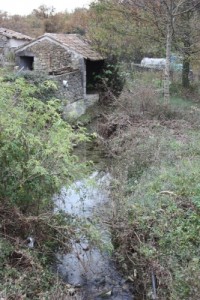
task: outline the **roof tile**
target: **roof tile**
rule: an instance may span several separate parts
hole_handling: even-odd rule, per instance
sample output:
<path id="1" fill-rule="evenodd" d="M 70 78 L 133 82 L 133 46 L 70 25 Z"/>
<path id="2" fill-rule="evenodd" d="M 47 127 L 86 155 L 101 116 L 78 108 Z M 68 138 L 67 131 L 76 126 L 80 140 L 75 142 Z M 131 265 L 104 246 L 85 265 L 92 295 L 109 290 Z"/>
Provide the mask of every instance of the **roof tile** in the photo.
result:
<path id="1" fill-rule="evenodd" d="M 92 49 L 92 48 L 88 41 L 82 40 L 84 39 L 80 36 L 76 34 L 63 34 L 49 33 L 45 33 L 44 37 L 45 36 L 47 36 L 61 43 L 65 46 L 68 47 L 78 53 L 82 55 L 84 58 L 92 60 L 102 60 L 103 58 L 99 53 Z"/>
<path id="2" fill-rule="evenodd" d="M 20 40 L 23 39 L 21 40 L 26 40 L 31 41 L 32 39 L 31 37 L 18 32 L 16 32 L 12 30 L 1 27 L 0 28 L 0 34 L 1 34 L 9 38 L 15 38 Z"/>

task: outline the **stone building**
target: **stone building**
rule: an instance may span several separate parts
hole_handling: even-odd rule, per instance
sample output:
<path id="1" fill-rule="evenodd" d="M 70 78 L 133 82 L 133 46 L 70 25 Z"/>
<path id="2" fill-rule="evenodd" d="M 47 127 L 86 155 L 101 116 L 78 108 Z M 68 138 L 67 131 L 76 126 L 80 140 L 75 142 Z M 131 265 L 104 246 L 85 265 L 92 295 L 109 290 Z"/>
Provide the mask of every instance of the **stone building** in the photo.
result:
<path id="1" fill-rule="evenodd" d="M 16 62 L 20 69 L 29 70 L 33 70 L 36 72 L 43 72 L 49 75 L 60 83 L 59 86 L 59 91 L 62 97 L 61 98 L 69 100 L 70 102 L 74 102 L 78 100 L 86 100 L 91 98 L 91 94 L 98 96 L 93 89 L 95 78 L 94 73 L 98 75 L 103 65 L 103 59 L 101 55 L 92 49 L 89 43 L 84 40 L 78 34 L 61 34 L 47 33 L 42 36 L 37 38 L 16 50 Z"/>
<path id="2" fill-rule="evenodd" d="M 23 34 L 16 32 L 12 30 L 0 27 L 0 65 L 4 65 L 3 66 L 7 63 L 12 62 L 14 59 L 14 50 L 18 47 L 23 45 L 28 42 L 32 40 L 32 38 Z"/>

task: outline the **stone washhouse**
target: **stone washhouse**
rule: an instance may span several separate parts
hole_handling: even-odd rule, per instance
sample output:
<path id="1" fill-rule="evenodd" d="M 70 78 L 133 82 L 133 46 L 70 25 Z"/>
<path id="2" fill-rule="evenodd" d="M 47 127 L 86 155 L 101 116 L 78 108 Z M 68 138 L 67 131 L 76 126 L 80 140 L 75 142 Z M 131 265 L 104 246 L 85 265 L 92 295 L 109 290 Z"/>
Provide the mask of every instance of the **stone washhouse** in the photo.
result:
<path id="1" fill-rule="evenodd" d="M 32 40 L 32 38 L 28 36 L 12 30 L 1 27 L 0 28 L 0 65 L 4 67 L 5 65 L 14 64 L 15 60 L 14 50 Z"/>
<path id="2" fill-rule="evenodd" d="M 84 113 L 87 107 L 91 105 L 97 101 L 99 97 L 98 93 L 94 90 L 95 82 L 95 78 L 94 74 L 99 74 L 102 68 L 104 61 L 101 55 L 92 49 L 91 45 L 80 36 L 76 34 L 63 34 L 47 33 L 18 48 L 15 52 L 16 58 L 16 63 L 19 67 L 20 70 L 27 70 L 40 73 L 42 72 L 48 74 L 50 77 L 58 82 L 58 88 L 59 98 L 62 99 L 64 105 L 63 114 L 64 117 L 72 116 L 76 117 Z"/>

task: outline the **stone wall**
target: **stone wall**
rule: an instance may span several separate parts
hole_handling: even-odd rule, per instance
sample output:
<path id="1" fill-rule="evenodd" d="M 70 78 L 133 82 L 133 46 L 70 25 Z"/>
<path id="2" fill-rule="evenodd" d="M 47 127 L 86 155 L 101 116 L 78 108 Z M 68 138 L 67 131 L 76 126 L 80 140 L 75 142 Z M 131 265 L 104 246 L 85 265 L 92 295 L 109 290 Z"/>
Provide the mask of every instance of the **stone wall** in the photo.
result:
<path id="1" fill-rule="evenodd" d="M 5 64 L 6 60 L 6 55 L 9 51 L 8 44 L 8 38 L 1 34 L 0 35 L 0 65 L 3 66 Z"/>
<path id="2" fill-rule="evenodd" d="M 0 35 L 0 54 L 4 54 L 5 50 L 8 46 L 8 38 L 1 34 Z"/>
<path id="3" fill-rule="evenodd" d="M 58 85 L 57 97 L 62 100 L 63 104 L 65 105 L 72 102 L 82 99 L 84 99 L 84 90 L 82 80 L 82 75 L 80 70 L 76 70 L 76 71 L 55 76 L 50 76 L 50 79 L 52 79 L 56 81 Z M 67 81 L 67 85 L 65 86 L 63 85 L 63 81 Z"/>
<path id="4" fill-rule="evenodd" d="M 73 68 L 74 69 L 79 67 L 79 57 L 76 58 L 78 59 L 74 59 L 73 55 L 70 51 L 65 49 L 61 46 L 47 39 L 45 39 L 32 44 L 31 45 L 26 47 L 23 51 L 17 52 L 17 62 L 19 65 L 20 61 L 20 56 L 30 56 L 34 57 L 34 70 L 36 71 L 40 71 L 47 72 L 47 73 L 61 69 L 67 67 Z"/>
<path id="5" fill-rule="evenodd" d="M 20 51 L 21 50 L 17 51 L 16 56 L 16 63 L 21 67 L 24 65 L 20 64 L 20 57 L 34 57 L 33 68 L 35 72 L 43 72 L 49 74 L 66 68 L 71 71 L 61 75 L 51 76 L 51 79 L 58 81 L 58 90 L 57 97 L 61 99 L 65 102 L 73 102 L 85 98 L 85 81 L 84 76 L 86 76 L 84 70 L 84 60 L 82 56 L 70 50 L 63 47 L 57 43 L 52 41 L 45 37 L 45 39 L 37 41 L 28 45 Z M 63 81 L 67 81 L 67 85 L 65 88 L 63 85 Z"/>

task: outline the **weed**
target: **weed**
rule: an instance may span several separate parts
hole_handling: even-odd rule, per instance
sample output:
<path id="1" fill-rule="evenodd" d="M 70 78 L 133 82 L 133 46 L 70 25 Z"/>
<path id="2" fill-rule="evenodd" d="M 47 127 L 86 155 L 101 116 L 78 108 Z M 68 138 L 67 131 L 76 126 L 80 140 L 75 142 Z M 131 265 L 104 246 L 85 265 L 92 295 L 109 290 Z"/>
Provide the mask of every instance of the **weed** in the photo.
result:
<path id="1" fill-rule="evenodd" d="M 192 299 L 197 300 L 199 296 L 199 254 L 200 240 L 199 236 L 200 224 L 200 200 L 199 195 L 200 191 L 199 182 L 200 173 L 199 168 L 200 163 L 199 140 L 200 136 L 196 128 L 199 128 L 199 110 L 197 106 L 193 106 L 190 101 L 174 98 L 170 106 L 164 106 L 159 95 L 151 85 L 149 86 L 135 87 L 134 92 L 126 92 L 121 95 L 121 102 L 117 100 L 115 112 L 110 115 L 106 116 L 107 128 L 111 128 L 111 124 L 115 124 L 115 130 L 109 135 L 102 135 L 106 141 L 106 146 L 113 155 L 115 162 L 113 174 L 115 181 L 112 191 L 113 198 L 112 235 L 116 258 L 121 267 L 134 284 L 136 299 L 152 299 L 153 290 L 151 285 L 156 285 L 156 297 L 163 300 L 172 299 L 181 300 Z"/>

